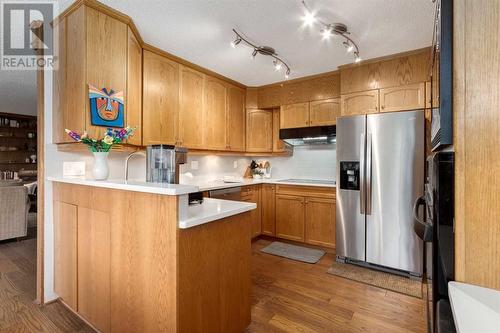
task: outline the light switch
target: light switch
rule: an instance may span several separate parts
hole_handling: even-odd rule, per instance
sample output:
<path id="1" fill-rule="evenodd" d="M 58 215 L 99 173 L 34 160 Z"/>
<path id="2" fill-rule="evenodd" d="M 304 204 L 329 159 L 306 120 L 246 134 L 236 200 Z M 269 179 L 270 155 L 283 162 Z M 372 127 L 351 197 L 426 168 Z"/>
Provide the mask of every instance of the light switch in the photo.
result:
<path id="1" fill-rule="evenodd" d="M 63 162 L 63 177 L 84 177 L 85 175 L 85 162 L 81 161 L 79 162 Z"/>
<path id="2" fill-rule="evenodd" d="M 198 161 L 194 160 L 195 161 L 191 161 L 191 169 L 193 170 L 197 170 L 198 168 Z"/>
<path id="3" fill-rule="evenodd" d="M 238 168 L 238 163 L 239 162 L 235 161 L 233 163 L 233 168 L 236 169 Z"/>

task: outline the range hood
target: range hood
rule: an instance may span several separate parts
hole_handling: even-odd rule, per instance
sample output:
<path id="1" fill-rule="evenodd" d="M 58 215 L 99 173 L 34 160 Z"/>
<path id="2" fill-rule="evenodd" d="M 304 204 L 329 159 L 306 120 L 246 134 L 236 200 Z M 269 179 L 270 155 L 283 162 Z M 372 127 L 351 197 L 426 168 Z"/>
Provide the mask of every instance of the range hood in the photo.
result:
<path id="1" fill-rule="evenodd" d="M 293 146 L 307 145 L 326 144 L 331 144 L 336 142 L 336 126 L 318 126 L 316 127 L 309 127 L 297 128 L 281 129 L 279 133 L 280 139 L 289 144 Z"/>

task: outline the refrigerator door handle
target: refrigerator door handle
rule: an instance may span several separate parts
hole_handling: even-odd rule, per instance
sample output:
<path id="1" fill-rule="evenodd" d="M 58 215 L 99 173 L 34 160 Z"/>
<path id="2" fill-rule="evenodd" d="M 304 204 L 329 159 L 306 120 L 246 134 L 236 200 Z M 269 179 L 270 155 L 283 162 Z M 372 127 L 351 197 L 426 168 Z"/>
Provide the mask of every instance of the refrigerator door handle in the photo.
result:
<path id="1" fill-rule="evenodd" d="M 362 133 L 360 139 L 360 174 L 359 178 L 360 186 L 360 214 L 365 214 L 365 148 L 366 144 L 365 139 L 365 135 L 366 134 Z"/>
<path id="2" fill-rule="evenodd" d="M 371 177 L 372 169 L 372 137 L 371 133 L 368 133 L 366 143 L 366 176 L 365 174 L 366 182 L 365 189 L 366 193 L 366 197 L 365 210 L 367 215 L 371 215 L 372 197 L 371 193 L 372 187 Z"/>

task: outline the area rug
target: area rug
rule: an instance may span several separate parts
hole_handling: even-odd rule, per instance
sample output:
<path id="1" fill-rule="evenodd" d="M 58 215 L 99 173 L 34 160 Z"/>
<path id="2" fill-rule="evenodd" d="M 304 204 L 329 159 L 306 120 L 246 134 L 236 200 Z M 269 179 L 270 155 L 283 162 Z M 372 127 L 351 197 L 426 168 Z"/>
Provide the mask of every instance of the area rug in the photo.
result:
<path id="1" fill-rule="evenodd" d="M 325 253 L 325 251 L 321 250 L 308 248 L 275 241 L 260 250 L 262 252 L 290 259 L 313 264 L 318 262 Z"/>
<path id="2" fill-rule="evenodd" d="M 418 298 L 422 298 L 422 282 L 417 280 L 412 280 L 406 277 L 401 276 L 379 271 L 354 265 L 334 262 L 331 268 L 327 272 L 327 273 L 378 287 Z"/>

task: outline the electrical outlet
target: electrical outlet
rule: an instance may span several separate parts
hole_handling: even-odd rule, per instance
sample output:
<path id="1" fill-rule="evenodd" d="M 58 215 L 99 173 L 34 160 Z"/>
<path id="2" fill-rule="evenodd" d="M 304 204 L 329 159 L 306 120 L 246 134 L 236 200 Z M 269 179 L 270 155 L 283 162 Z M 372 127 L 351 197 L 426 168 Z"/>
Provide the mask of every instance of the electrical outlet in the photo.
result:
<path id="1" fill-rule="evenodd" d="M 235 161 L 233 163 L 233 168 L 236 169 L 238 168 L 238 163 L 239 162 Z"/>
<path id="2" fill-rule="evenodd" d="M 191 161 L 191 169 L 193 170 L 197 170 L 198 168 L 198 161 L 194 160 L 195 161 Z"/>

